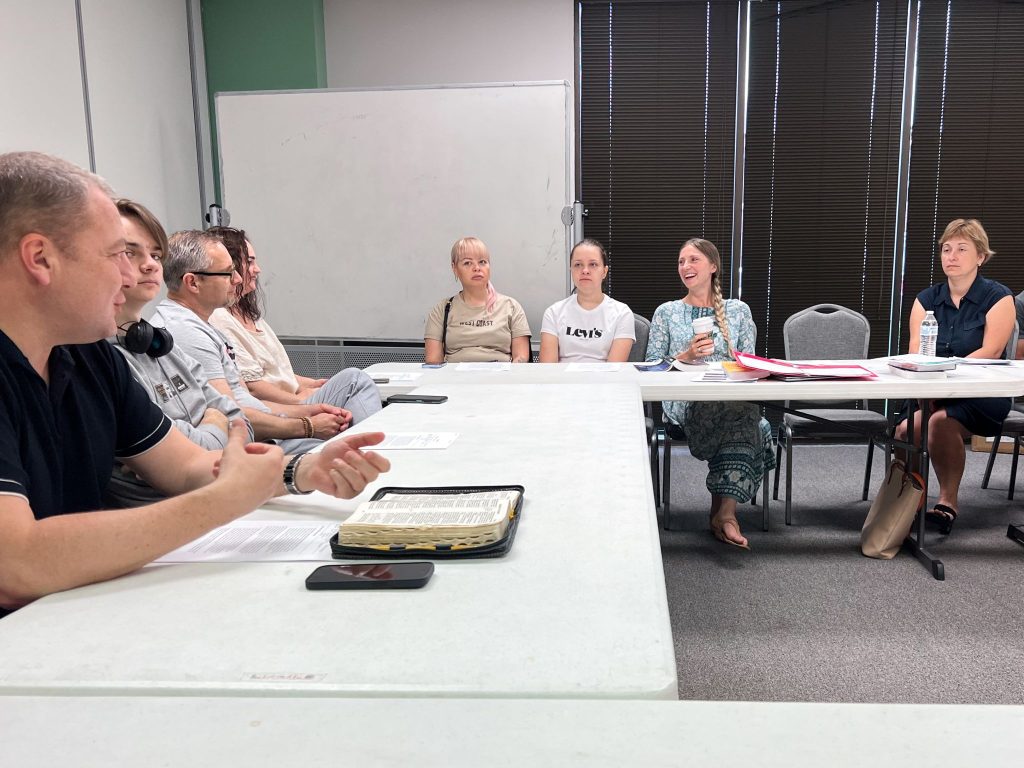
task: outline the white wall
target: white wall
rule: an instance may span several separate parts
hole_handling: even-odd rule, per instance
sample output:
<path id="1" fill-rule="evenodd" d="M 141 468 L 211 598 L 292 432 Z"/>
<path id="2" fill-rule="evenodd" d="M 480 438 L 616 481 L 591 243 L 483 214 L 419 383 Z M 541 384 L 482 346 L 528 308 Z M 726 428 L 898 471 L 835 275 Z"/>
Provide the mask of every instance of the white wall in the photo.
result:
<path id="1" fill-rule="evenodd" d="M 81 0 L 97 172 L 104 176 L 119 194 L 140 201 L 155 212 L 169 231 L 198 225 L 202 222 L 189 56 L 186 3 L 181 0 Z"/>
<path id="2" fill-rule="evenodd" d="M 4 103 L 0 111 L 0 152 L 31 149 L 51 153 L 88 168 L 89 158 L 74 0 L 0 0 L 0 90 Z"/>
<path id="3" fill-rule="evenodd" d="M 96 172 L 108 180 L 119 195 L 133 198 L 150 207 L 170 230 L 202 224 L 189 57 L 185 0 L 81 0 L 81 12 Z M 74 0 L 0 0 L 0 93 L 4 94 L 5 107 L 0 110 L 0 150 L 31 149 L 57 154 L 84 167 L 90 165 Z"/>
<path id="4" fill-rule="evenodd" d="M 574 0 L 324 0 L 325 32 L 328 85 L 332 88 L 551 80 L 574 82 Z"/>

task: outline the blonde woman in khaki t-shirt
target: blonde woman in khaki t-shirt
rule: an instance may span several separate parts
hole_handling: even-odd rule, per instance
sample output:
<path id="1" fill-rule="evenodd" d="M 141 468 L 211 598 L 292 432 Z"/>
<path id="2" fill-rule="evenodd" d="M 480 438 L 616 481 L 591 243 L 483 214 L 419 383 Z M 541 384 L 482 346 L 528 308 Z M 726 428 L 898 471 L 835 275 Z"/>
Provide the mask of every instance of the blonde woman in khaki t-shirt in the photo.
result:
<path id="1" fill-rule="evenodd" d="M 453 362 L 527 362 L 530 358 L 529 340 L 531 333 L 524 311 L 516 300 L 496 293 L 490 281 L 490 257 L 484 242 L 474 237 L 465 237 L 454 243 L 451 254 L 452 269 L 463 289 L 452 298 L 445 329 L 445 308 L 450 299 L 443 299 L 430 311 L 425 328 L 425 363 Z"/>

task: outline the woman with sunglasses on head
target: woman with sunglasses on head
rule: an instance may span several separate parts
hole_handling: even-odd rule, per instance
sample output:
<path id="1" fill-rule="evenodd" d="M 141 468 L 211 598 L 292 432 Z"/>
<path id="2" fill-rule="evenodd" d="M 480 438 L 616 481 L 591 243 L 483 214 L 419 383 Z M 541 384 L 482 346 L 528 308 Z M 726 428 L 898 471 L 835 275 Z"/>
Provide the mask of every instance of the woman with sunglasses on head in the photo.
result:
<path id="1" fill-rule="evenodd" d="M 485 244 L 476 237 L 465 237 L 456 242 L 451 251 L 451 269 L 463 288 L 450 298 L 441 300 L 429 313 L 424 333 L 425 363 L 432 364 L 447 362 L 528 362 L 530 358 L 530 327 L 521 305 L 513 298 L 497 293 L 490 281 L 490 254 Z"/>
<path id="2" fill-rule="evenodd" d="M 1011 290 L 999 283 L 982 277 L 978 271 L 994 254 L 989 245 L 988 235 L 980 222 L 974 219 L 956 219 L 949 223 L 939 241 L 942 268 L 947 280 L 919 292 L 910 315 L 910 351 L 920 350 L 920 329 L 927 312 L 931 311 L 939 324 L 935 353 L 941 357 L 1001 358 L 1012 334 L 1015 318 L 1015 309 Z M 928 450 L 939 486 L 938 499 L 926 518 L 937 525 L 942 533 L 949 534 L 959 512 L 958 492 L 966 461 L 964 442 L 972 434 L 991 436 L 998 434 L 1012 403 L 1011 398 L 969 398 L 933 401 L 928 424 Z M 920 441 L 921 415 L 916 401 L 910 401 L 899 414 L 895 437 L 906 440 L 908 414 L 913 414 L 915 440 Z"/>
<path id="3" fill-rule="evenodd" d="M 573 248 L 570 257 L 571 274 L 575 289 L 573 294 L 548 308 L 543 317 L 540 356 L 540 362 L 623 362 L 627 360 L 636 337 L 633 313 L 628 306 L 602 293 L 602 285 L 609 272 L 604 247 L 596 240 L 584 239 Z"/>
<path id="4" fill-rule="evenodd" d="M 251 393 L 260 400 L 288 405 L 323 403 L 343 409 L 351 414 L 351 423 L 357 423 L 381 409 L 379 390 L 368 375 L 356 368 L 345 369 L 328 379 L 313 379 L 295 374 L 286 351 L 273 330 L 263 317 L 263 295 L 259 281 L 260 269 L 253 244 L 244 231 L 228 227 L 214 227 L 207 231 L 221 241 L 230 255 L 235 269 L 242 279 L 236 290 L 236 301 L 228 307 L 215 310 L 210 317 L 210 323 L 228 338 L 234 348 L 235 360 L 244 383 Z"/>
<path id="5" fill-rule="evenodd" d="M 662 403 L 665 421 L 683 428 L 691 455 L 708 463 L 707 487 L 711 494 L 710 527 L 714 537 L 727 544 L 749 549 L 747 539 L 742 535 L 736 516 L 737 505 L 749 501 L 758 488 L 764 473 L 775 466 L 771 430 L 756 406 L 744 402 L 672 401 Z M 717 248 L 707 240 L 695 238 L 685 242 L 678 256 L 678 273 L 687 293 L 682 299 L 662 304 L 654 313 L 647 353 L 648 362 L 670 357 L 686 362 L 732 360 L 734 350 L 753 353 L 756 340 L 756 329 L 748 306 L 740 300 L 723 299 L 720 284 L 722 262 Z M 716 328 L 712 333 L 695 333 L 693 323 L 699 318 L 713 318 Z"/>

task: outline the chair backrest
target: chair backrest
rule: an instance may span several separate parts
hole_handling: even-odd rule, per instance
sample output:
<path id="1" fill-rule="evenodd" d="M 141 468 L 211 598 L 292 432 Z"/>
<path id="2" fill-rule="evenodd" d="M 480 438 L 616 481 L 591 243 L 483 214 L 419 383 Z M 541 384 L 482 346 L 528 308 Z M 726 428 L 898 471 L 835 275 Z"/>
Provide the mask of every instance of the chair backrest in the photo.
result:
<path id="1" fill-rule="evenodd" d="M 786 359 L 863 359 L 867 357 L 870 338 L 870 324 L 862 314 L 836 304 L 818 304 L 796 313 L 787 319 L 783 328 Z"/>
<path id="2" fill-rule="evenodd" d="M 645 360 L 651 325 L 651 322 L 641 315 L 634 313 L 634 327 L 636 339 L 631 349 L 628 359 L 631 362 L 642 362 Z"/>
<path id="3" fill-rule="evenodd" d="M 1015 321 L 1012 333 L 1007 343 L 1003 356 L 1004 359 L 1011 360 L 1016 359 L 1016 348 L 1018 343 L 1020 331 L 1019 323 Z"/>
<path id="4" fill-rule="evenodd" d="M 863 359 L 867 357 L 870 338 L 870 324 L 864 315 L 840 305 L 824 303 L 815 305 L 794 314 L 784 322 L 783 335 L 786 358 L 796 360 Z M 867 400 L 862 400 L 859 407 L 867 409 Z M 818 401 L 802 401 L 811 404 L 818 404 Z M 833 403 L 832 407 L 840 407 L 839 403 Z"/>

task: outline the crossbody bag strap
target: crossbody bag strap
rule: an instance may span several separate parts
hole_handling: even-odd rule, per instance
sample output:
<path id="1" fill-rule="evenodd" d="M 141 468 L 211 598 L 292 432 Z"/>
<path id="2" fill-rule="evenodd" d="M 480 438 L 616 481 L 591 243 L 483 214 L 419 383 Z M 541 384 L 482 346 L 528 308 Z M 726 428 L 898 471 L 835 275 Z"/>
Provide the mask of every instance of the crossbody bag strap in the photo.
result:
<path id="1" fill-rule="evenodd" d="M 448 323 L 450 311 L 454 296 L 452 296 L 447 301 L 445 305 L 444 311 L 442 331 L 442 353 L 443 357 L 447 356 L 448 352 L 446 344 L 446 340 L 448 327 Z"/>

